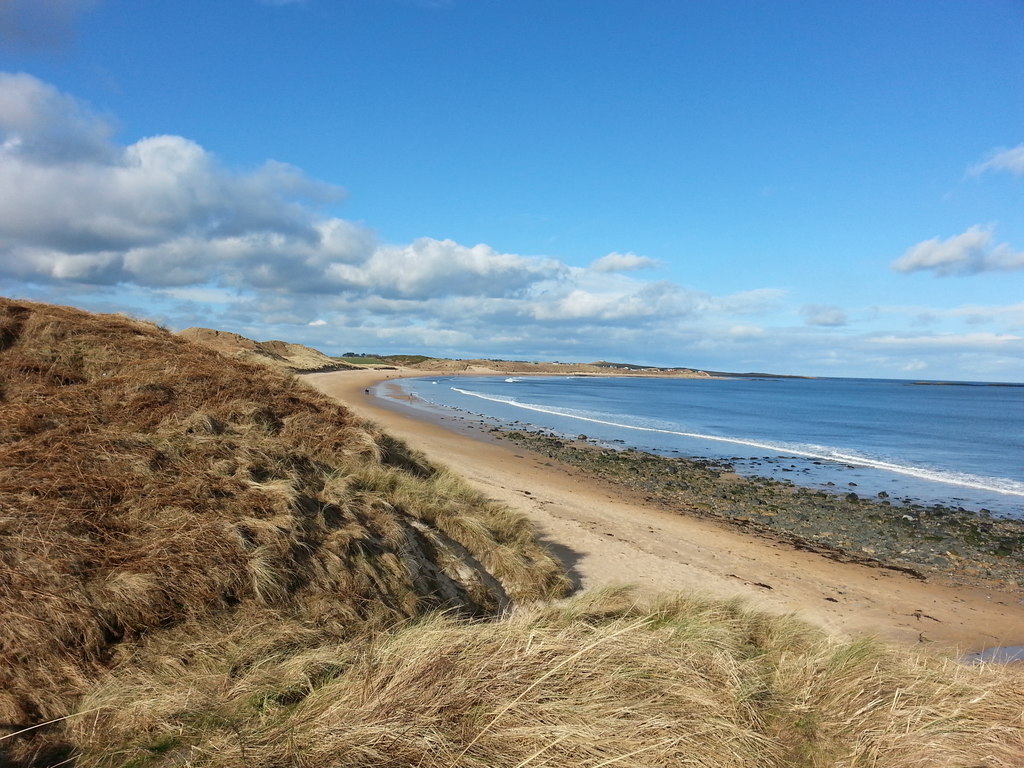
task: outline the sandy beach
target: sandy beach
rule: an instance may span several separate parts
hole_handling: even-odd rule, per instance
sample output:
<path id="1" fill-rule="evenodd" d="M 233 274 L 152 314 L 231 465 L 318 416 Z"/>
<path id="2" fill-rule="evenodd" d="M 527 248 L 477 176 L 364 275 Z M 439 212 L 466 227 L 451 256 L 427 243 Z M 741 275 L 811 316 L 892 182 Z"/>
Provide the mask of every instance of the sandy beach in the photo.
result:
<path id="1" fill-rule="evenodd" d="M 948 585 L 866 565 L 838 562 L 776 542 L 741 533 L 713 520 L 692 518 L 659 509 L 639 493 L 592 478 L 539 454 L 489 439 L 485 431 L 454 415 L 429 419 L 366 392 L 387 379 L 424 374 L 413 370 L 366 370 L 306 375 L 303 379 L 440 463 L 451 467 L 488 496 L 520 510 L 531 519 L 545 542 L 563 559 L 581 590 L 616 584 L 632 584 L 649 591 L 696 590 L 719 597 L 741 596 L 758 608 L 777 613 L 793 613 L 832 632 L 847 635 L 871 634 L 904 645 L 922 645 L 965 652 L 995 646 L 1024 644 L 1024 601 L 1019 593 Z"/>

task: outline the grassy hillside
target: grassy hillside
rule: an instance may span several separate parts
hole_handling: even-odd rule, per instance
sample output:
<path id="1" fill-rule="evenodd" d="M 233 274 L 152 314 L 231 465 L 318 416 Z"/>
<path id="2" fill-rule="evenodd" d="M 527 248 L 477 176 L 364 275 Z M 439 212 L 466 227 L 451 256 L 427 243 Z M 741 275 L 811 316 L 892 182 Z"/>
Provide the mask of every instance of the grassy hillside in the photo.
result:
<path id="1" fill-rule="evenodd" d="M 270 368 L 230 359 L 151 326 L 120 317 L 96 316 L 69 309 L 2 300 L 0 304 L 0 688 L 0 721 L 11 730 L 66 716 L 87 686 L 134 653 L 134 643 L 184 624 L 244 615 L 253 625 L 294 620 L 343 636 L 441 608 L 467 615 L 491 615 L 511 601 L 560 594 L 567 583 L 556 562 L 536 544 L 525 520 L 480 498 L 447 473 L 311 389 Z M 1 746 L 41 740 L 49 729 L 40 729 L 29 739 L 10 740 Z"/>
<path id="2" fill-rule="evenodd" d="M 552 602 L 567 590 L 564 575 L 520 517 L 472 492 L 456 478 L 285 374 L 223 356 L 141 322 L 0 299 L 0 765 L 96 767 L 245 766 L 696 766 L 774 768 L 793 766 L 985 766 L 1005 768 L 1024 764 L 1024 670 L 972 666 L 859 641 L 841 642 L 792 619 L 766 616 L 741 605 L 678 596 L 640 604 L 627 590 Z"/>
<path id="3" fill-rule="evenodd" d="M 204 328 L 193 327 L 182 330 L 179 335 L 191 341 L 202 345 L 226 355 L 245 361 L 264 364 L 289 373 L 327 372 L 354 368 L 358 366 L 332 358 L 317 350 L 300 344 L 295 344 L 277 340 L 258 342 L 235 333 Z"/>

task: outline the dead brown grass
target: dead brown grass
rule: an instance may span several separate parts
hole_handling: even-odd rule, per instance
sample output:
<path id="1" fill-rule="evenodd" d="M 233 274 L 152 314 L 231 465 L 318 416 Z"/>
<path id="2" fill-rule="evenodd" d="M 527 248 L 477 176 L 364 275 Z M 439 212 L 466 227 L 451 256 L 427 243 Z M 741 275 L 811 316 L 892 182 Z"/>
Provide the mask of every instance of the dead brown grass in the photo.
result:
<path id="1" fill-rule="evenodd" d="M 837 642 L 793 619 L 766 616 L 739 605 L 677 596 L 637 605 L 627 591 L 580 597 L 565 605 L 521 609 L 504 622 L 474 623 L 438 614 L 366 637 L 337 644 L 290 630 L 283 639 L 278 622 L 255 634 L 236 624 L 215 632 L 176 630 L 140 649 L 141 662 L 120 671 L 87 695 L 70 731 L 83 767 L 191 765 L 221 768 L 344 765 L 436 768 L 500 766 L 702 766 L 706 768 L 917 768 L 925 766 L 1019 766 L 1024 755 L 1024 674 L 1001 668 L 969 668 L 952 661 L 893 650 L 868 642 Z"/>
<path id="2" fill-rule="evenodd" d="M 437 609 L 489 616 L 515 599 L 532 599 L 562 593 L 568 584 L 558 565 L 534 540 L 524 522 L 512 520 L 404 446 L 294 379 L 264 367 L 228 359 L 147 324 L 122 317 L 92 315 L 68 308 L 0 300 L 0 722 L 8 732 L 69 714 L 77 697 L 117 661 L 120 649 L 142 637 L 187 623 L 255 607 L 343 636 Z M 9 754 L 37 754 L 57 728 L 38 728 L 27 737 L 2 741 Z"/>
<path id="3" fill-rule="evenodd" d="M 276 340 L 260 342 L 234 333 L 205 328 L 188 328 L 180 332 L 180 336 L 233 358 L 269 366 L 288 373 L 301 373 L 324 372 L 360 368 L 332 358 L 318 350 L 302 345 Z"/>

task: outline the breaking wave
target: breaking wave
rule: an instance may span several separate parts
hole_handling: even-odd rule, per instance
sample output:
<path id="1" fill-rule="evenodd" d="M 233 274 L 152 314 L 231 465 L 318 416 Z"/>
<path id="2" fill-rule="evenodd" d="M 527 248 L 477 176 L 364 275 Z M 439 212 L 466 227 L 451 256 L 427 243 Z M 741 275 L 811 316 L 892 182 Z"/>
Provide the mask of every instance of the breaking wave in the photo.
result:
<path id="1" fill-rule="evenodd" d="M 522 402 L 514 398 L 477 392 L 451 386 L 452 390 L 461 394 L 525 410 L 628 430 L 671 435 L 756 448 L 818 460 L 870 468 L 894 473 L 919 479 L 994 493 L 1024 497 L 1024 483 L 1007 478 L 987 477 L 966 473 L 904 464 L 843 449 L 814 444 L 777 442 L 768 440 L 700 433 L 600 418 L 591 413 Z"/>

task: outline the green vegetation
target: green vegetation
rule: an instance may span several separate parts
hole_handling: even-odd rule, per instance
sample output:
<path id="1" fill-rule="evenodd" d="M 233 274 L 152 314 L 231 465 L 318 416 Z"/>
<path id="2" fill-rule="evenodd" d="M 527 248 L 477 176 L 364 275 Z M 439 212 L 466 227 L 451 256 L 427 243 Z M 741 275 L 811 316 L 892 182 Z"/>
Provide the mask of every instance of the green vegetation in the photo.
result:
<path id="1" fill-rule="evenodd" d="M 434 358 L 428 356 L 412 354 L 403 355 L 389 355 L 384 358 L 388 363 L 404 366 L 409 366 L 418 364 Z"/>
<path id="2" fill-rule="evenodd" d="M 1019 766 L 1024 749 L 1024 671 L 972 666 L 859 641 L 841 643 L 791 618 L 768 617 L 742 605 L 679 595 L 643 603 L 624 590 L 563 600 L 569 580 L 521 516 L 477 494 L 456 477 L 282 372 L 223 356 L 141 322 L 0 299 L 0 765 L 12 766 L 277 768 L 281 766 L 755 766 Z"/>
<path id="3" fill-rule="evenodd" d="M 340 356 L 333 359 L 347 364 L 360 365 L 387 365 L 392 363 L 384 356 L 368 353 L 361 353 L 347 352 Z"/>
<path id="4" fill-rule="evenodd" d="M 384 355 L 372 353 L 363 353 L 347 352 L 342 355 L 333 359 L 349 364 L 377 366 L 400 366 L 415 365 L 434 358 L 423 355 Z"/>

